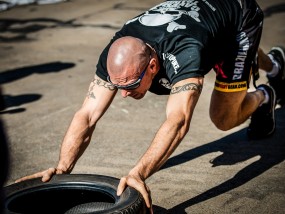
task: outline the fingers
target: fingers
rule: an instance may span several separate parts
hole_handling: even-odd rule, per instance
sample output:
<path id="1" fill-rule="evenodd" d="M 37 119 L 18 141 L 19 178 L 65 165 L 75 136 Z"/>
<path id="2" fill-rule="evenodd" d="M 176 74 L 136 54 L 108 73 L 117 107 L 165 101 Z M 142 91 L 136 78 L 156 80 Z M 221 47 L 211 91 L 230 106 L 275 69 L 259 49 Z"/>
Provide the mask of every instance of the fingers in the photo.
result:
<path id="1" fill-rule="evenodd" d="M 136 189 L 141 193 L 143 197 L 147 207 L 150 208 L 152 207 L 152 202 L 150 190 L 145 184 L 146 183 L 142 183 L 138 185 L 134 184 L 135 185 L 131 184 L 129 185 L 133 187 Z"/>
<path id="2" fill-rule="evenodd" d="M 49 168 L 49 169 L 43 172 L 42 179 L 43 182 L 47 182 L 51 179 L 54 174 L 56 174 L 56 168 Z"/>
<path id="3" fill-rule="evenodd" d="M 15 183 L 21 182 L 27 180 L 36 178 L 40 178 L 41 177 L 43 182 L 46 182 L 50 180 L 54 174 L 56 174 L 57 171 L 56 168 L 50 168 L 41 172 L 36 173 L 31 175 L 26 176 L 16 180 Z"/>
<path id="4" fill-rule="evenodd" d="M 120 196 L 122 194 L 126 187 L 127 186 L 126 177 L 122 177 L 120 180 L 117 190 L 117 195 Z"/>
<path id="5" fill-rule="evenodd" d="M 143 197 L 147 207 L 150 208 L 151 214 L 152 212 L 152 204 L 151 193 L 149 188 L 141 179 L 130 176 L 125 176 L 127 177 L 122 177 L 118 186 L 117 193 L 118 196 L 120 196 L 123 192 L 127 186 L 133 187 L 134 188 L 138 191 L 140 192 Z"/>
<path id="6" fill-rule="evenodd" d="M 39 173 L 36 173 L 32 175 L 26 176 L 16 180 L 15 183 L 21 182 L 27 180 L 36 178 L 41 177 L 42 177 L 42 172 L 37 172 Z"/>

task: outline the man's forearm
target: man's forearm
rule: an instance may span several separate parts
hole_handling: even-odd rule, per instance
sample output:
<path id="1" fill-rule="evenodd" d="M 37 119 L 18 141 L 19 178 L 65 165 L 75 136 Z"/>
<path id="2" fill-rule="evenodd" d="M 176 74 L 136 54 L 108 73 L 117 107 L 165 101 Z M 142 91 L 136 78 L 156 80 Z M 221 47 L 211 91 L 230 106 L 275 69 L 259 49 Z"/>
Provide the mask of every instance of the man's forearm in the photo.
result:
<path id="1" fill-rule="evenodd" d="M 143 180 L 147 179 L 150 176 L 157 171 L 166 161 L 169 157 L 174 151 L 182 140 L 188 131 L 190 126 L 190 122 L 193 114 L 194 109 L 200 95 L 203 82 L 203 78 L 195 78 L 183 81 L 178 84 L 172 88 L 171 95 L 169 98 L 166 112 L 167 118 L 158 131 L 153 141 L 148 149 L 134 168 L 129 173 L 138 176 Z M 177 105 L 178 102 L 181 105 Z"/>
<path id="2" fill-rule="evenodd" d="M 188 127 L 185 121 L 182 123 L 168 119 L 163 124 L 160 128 L 150 146 L 146 152 L 142 157 L 134 168 L 130 172 L 130 174 L 138 174 L 143 181 L 149 177 L 154 173 L 159 170 L 159 169 L 166 161 L 169 157 L 174 151 L 182 140 L 188 130 Z"/>
<path id="3" fill-rule="evenodd" d="M 80 110 L 76 112 L 65 136 L 62 145 L 60 155 L 60 159 L 57 168 L 63 170 L 64 173 L 70 173 L 77 161 L 83 153 L 89 144 L 96 124 L 98 120 L 102 117 L 104 113 L 108 108 L 112 101 L 117 91 L 113 86 L 106 82 L 95 76 L 92 82 L 90 83 L 89 90 L 86 97 Z"/>
<path id="4" fill-rule="evenodd" d="M 82 113 L 78 112 L 77 112 L 74 117 L 65 136 L 61 146 L 60 157 L 57 168 L 63 171 L 63 173 L 70 173 L 74 167 L 77 161 L 83 153 L 88 146 L 90 142 L 93 131 L 94 131 L 95 125 L 91 126 L 90 127 L 89 121 Z"/>

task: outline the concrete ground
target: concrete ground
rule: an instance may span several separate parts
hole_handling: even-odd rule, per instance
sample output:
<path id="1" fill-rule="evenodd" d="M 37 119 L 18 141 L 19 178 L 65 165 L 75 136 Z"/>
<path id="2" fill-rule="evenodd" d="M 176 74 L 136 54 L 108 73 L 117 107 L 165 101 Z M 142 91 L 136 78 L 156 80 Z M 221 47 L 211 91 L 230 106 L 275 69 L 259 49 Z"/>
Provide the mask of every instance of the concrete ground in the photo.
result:
<path id="1" fill-rule="evenodd" d="M 10 159 L 10 173 L 6 185 L 13 183 L 15 179 L 56 165 L 58 158 L 61 141 L 74 113 L 80 106 L 87 92 L 89 83 L 92 79 L 99 55 L 112 36 L 127 20 L 160 2 L 156 0 L 110 0 L 106 1 L 94 0 L 74 0 L 69 2 L 47 5 L 31 5 L 16 7 L 0 13 L 0 81 L 7 107 L 0 114 L 6 126 L 6 131 L 9 139 Z M 146 181 L 151 188 L 155 213 L 285 213 L 285 108 L 276 109 L 277 128 L 275 135 L 267 139 L 258 141 L 249 141 L 246 137 L 246 131 L 249 121 L 231 131 L 223 132 L 216 129 L 209 119 L 208 112 L 210 96 L 213 86 L 214 75 L 212 71 L 206 78 L 205 85 L 193 118 L 191 130 L 163 168 Z M 120 178 L 130 170 L 147 148 L 161 123 L 165 118 L 165 106 L 168 96 L 158 96 L 148 93 L 144 99 L 137 101 L 130 98 L 123 99 L 118 95 L 105 115 L 97 126 L 90 145 L 75 167 L 73 173 L 101 174 Z M 285 45 L 285 0 L 257 0 L 265 13 L 264 31 L 261 46 L 266 52 L 275 44 Z M 260 83 L 266 82 L 265 75 L 261 73 Z"/>

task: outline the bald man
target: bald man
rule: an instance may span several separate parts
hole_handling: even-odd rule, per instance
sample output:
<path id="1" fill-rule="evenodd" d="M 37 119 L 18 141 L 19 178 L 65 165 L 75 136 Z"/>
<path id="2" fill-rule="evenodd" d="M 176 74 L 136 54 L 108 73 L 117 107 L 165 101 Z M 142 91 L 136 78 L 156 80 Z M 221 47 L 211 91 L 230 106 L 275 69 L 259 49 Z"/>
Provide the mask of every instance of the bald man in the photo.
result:
<path id="1" fill-rule="evenodd" d="M 198 1 L 166 1 L 152 8 L 148 11 L 127 22 L 119 32 L 118 31 L 99 57 L 95 76 L 90 85 L 88 94 L 82 106 L 76 113 L 62 143 L 59 162 L 56 168 L 50 168 L 41 172 L 23 178 L 18 181 L 41 176 L 44 182 L 49 180 L 55 174 L 70 173 L 79 158 L 83 153 L 90 142 L 92 134 L 98 121 L 110 105 L 115 95 L 119 91 L 123 97 L 131 97 L 135 99 L 142 99 L 148 91 L 160 95 L 169 95 L 166 107 L 166 119 L 159 128 L 150 146 L 128 175 L 121 178 L 117 193 L 121 194 L 127 186 L 133 187 L 141 193 L 145 200 L 147 206 L 151 209 L 151 195 L 145 180 L 158 170 L 162 166 L 177 147 L 189 130 L 192 115 L 202 90 L 205 75 L 213 69 L 216 73 L 215 87 L 212 94 L 210 108 L 210 117 L 216 127 L 222 130 L 228 130 L 241 124 L 251 116 L 251 123 L 248 128 L 248 136 L 255 139 L 267 137 L 273 134 L 275 129 L 274 109 L 276 102 L 276 95 L 273 88 L 280 83 L 284 89 L 284 52 L 282 48 L 276 46 L 267 54 L 258 48 L 262 29 L 263 13 L 254 0 L 196 0 Z M 248 92 L 252 72 L 258 52 L 260 69 L 265 70 L 270 83 L 273 87 L 265 84 L 258 86 L 254 92 Z M 284 100 L 284 96 L 277 87 L 277 99 L 281 104 Z"/>

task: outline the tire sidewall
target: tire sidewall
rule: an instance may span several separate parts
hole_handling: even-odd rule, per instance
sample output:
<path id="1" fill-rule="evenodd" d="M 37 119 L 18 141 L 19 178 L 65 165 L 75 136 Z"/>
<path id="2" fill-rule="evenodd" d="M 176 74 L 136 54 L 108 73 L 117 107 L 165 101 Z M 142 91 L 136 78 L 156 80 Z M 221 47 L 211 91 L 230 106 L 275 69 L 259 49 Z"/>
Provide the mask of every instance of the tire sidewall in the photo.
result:
<path id="1" fill-rule="evenodd" d="M 62 175 L 54 175 L 49 182 L 42 182 L 40 178 L 28 180 L 21 182 L 17 183 L 4 187 L 6 202 L 8 203 L 10 199 L 19 195 L 23 194 L 23 192 L 27 193 L 36 189 L 40 190 L 43 189 L 43 190 L 52 186 L 71 185 L 82 185 L 83 188 L 85 184 L 86 185 L 94 185 L 100 190 L 107 193 L 113 197 L 115 201 L 115 205 L 103 211 L 99 211 L 95 213 L 119 213 L 123 214 L 128 213 L 146 213 L 146 207 L 142 197 L 140 193 L 131 187 L 127 187 L 120 197 L 116 194 L 118 183 L 119 185 L 119 179 L 112 177 L 102 175 L 86 174 L 64 174 Z M 5 210 L 7 214 L 12 214 L 13 212 L 9 211 L 5 202 Z"/>

